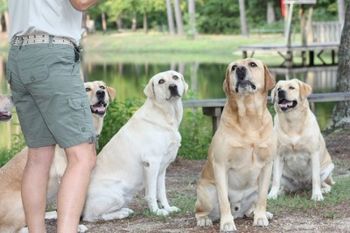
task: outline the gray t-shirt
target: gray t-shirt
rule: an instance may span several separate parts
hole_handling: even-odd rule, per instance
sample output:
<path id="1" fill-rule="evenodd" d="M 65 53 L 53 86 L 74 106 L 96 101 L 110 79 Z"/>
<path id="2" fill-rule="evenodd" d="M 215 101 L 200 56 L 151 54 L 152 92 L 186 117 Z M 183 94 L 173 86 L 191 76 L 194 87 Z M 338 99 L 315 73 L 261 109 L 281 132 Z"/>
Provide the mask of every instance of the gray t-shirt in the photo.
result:
<path id="1" fill-rule="evenodd" d="M 13 36 L 18 36 L 28 34 L 32 34 L 36 32 L 45 32 L 52 35 L 66 37 L 73 39 L 78 43 L 81 37 L 82 29 L 81 25 L 82 19 L 82 13 L 71 6 L 70 0 L 8 0 L 8 4 L 10 20 L 10 35 L 9 37 L 10 41 Z"/>

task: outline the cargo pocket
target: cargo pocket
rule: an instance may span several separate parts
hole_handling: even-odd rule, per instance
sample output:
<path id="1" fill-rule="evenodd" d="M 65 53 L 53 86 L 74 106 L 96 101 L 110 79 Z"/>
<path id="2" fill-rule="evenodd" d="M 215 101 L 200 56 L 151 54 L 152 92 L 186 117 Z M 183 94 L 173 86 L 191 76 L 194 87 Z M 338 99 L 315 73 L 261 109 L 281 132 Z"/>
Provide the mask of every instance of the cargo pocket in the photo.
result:
<path id="1" fill-rule="evenodd" d="M 90 106 L 87 101 L 86 97 L 80 97 L 78 98 L 74 98 L 68 99 L 68 104 L 72 111 L 71 112 L 71 126 L 74 127 L 79 127 L 79 131 L 84 133 L 87 132 L 91 132 L 92 125 L 92 121 L 91 123 L 89 117 L 90 110 Z"/>
<path id="2" fill-rule="evenodd" d="M 21 69 L 22 74 L 21 77 L 23 84 L 25 84 L 25 85 L 37 82 L 46 80 L 47 79 L 49 75 L 48 71 L 48 67 L 46 65 L 42 65 L 40 66 L 39 66 L 31 68 L 25 68 Z"/>

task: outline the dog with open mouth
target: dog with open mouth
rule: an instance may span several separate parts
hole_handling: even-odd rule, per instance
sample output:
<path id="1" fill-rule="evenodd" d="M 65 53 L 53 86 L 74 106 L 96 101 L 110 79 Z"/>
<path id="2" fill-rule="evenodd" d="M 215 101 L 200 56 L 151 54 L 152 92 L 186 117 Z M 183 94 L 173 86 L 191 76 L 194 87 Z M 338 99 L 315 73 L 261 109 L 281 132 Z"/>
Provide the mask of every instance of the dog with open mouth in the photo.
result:
<path id="1" fill-rule="evenodd" d="M 274 129 L 278 138 L 277 147 L 277 155 L 274 160 L 273 173 L 273 181 L 271 189 L 268 196 L 271 199 L 275 199 L 281 193 L 285 191 L 293 192 L 299 190 L 308 189 L 312 188 L 312 200 L 317 201 L 323 200 L 323 193 L 327 193 L 331 191 L 331 187 L 334 183 L 332 176 L 332 172 L 334 168 L 330 155 L 327 150 L 324 139 L 322 135 L 315 116 L 310 109 L 307 97 L 311 94 L 312 90 L 311 86 L 297 79 L 293 79 L 286 81 L 279 81 L 276 85 L 271 94 L 276 113 L 274 121 Z"/>
<path id="2" fill-rule="evenodd" d="M 25 218 L 21 195 L 21 187 L 22 177 L 27 158 L 27 147 L 16 155 L 6 164 L 0 168 L 0 233 L 15 233 L 25 226 Z M 115 90 L 101 81 L 85 82 L 84 84 L 90 103 L 90 107 L 93 114 L 94 125 L 96 134 L 100 135 L 103 125 L 103 120 L 110 101 L 114 99 L 115 95 Z M 54 159 L 50 171 L 47 195 L 47 205 L 50 206 L 55 202 L 59 186 L 60 180 L 64 173 L 67 164 L 65 152 L 58 146 L 56 146 Z"/>
<path id="3" fill-rule="evenodd" d="M 11 119 L 12 117 L 11 108 L 12 110 L 13 104 L 11 98 L 12 97 L 1 95 L 0 96 L 0 121 L 7 121 Z"/>
<path id="4" fill-rule="evenodd" d="M 230 63 L 227 68 L 223 88 L 227 98 L 218 128 L 214 135 L 208 151 L 208 159 L 203 168 L 197 187 L 197 200 L 195 206 L 197 225 L 203 227 L 212 225 L 212 221 L 220 219 L 220 231 L 229 232 L 237 230 L 233 219 L 254 214 L 254 226 L 265 226 L 269 224 L 268 219 L 272 218 L 272 214 L 266 211 L 266 202 L 271 174 L 273 157 L 276 149 L 276 140 L 273 130 L 272 117 L 267 108 L 268 91 L 274 87 L 275 82 L 268 69 L 260 60 L 249 58 Z"/>

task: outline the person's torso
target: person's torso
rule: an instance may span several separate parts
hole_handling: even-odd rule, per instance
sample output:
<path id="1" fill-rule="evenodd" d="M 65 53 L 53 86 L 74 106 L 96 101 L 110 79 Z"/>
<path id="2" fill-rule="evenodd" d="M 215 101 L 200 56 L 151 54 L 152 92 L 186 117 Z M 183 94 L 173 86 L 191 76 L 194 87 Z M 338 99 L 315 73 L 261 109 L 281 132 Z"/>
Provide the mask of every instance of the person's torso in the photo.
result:
<path id="1" fill-rule="evenodd" d="M 8 4 L 10 20 L 10 34 L 9 36 L 10 40 L 13 36 L 17 36 L 39 32 L 45 32 L 52 35 L 72 38 L 77 42 L 79 42 L 81 35 L 82 12 L 74 9 L 69 0 L 9 0 Z"/>

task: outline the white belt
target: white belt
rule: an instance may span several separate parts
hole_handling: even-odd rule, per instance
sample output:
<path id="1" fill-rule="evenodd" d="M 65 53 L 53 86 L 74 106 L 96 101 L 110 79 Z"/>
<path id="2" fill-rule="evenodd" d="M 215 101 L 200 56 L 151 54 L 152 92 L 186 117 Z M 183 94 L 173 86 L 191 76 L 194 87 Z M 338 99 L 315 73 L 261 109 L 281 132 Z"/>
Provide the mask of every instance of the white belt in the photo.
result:
<path id="1" fill-rule="evenodd" d="M 38 34 L 34 34 L 18 36 L 15 36 L 12 40 L 11 44 L 17 46 L 27 45 L 36 44 L 46 44 L 50 43 L 55 44 L 63 44 L 70 45 L 74 47 L 75 47 L 75 44 L 68 38 L 64 37 L 54 36 L 47 34 L 40 33 Z"/>

